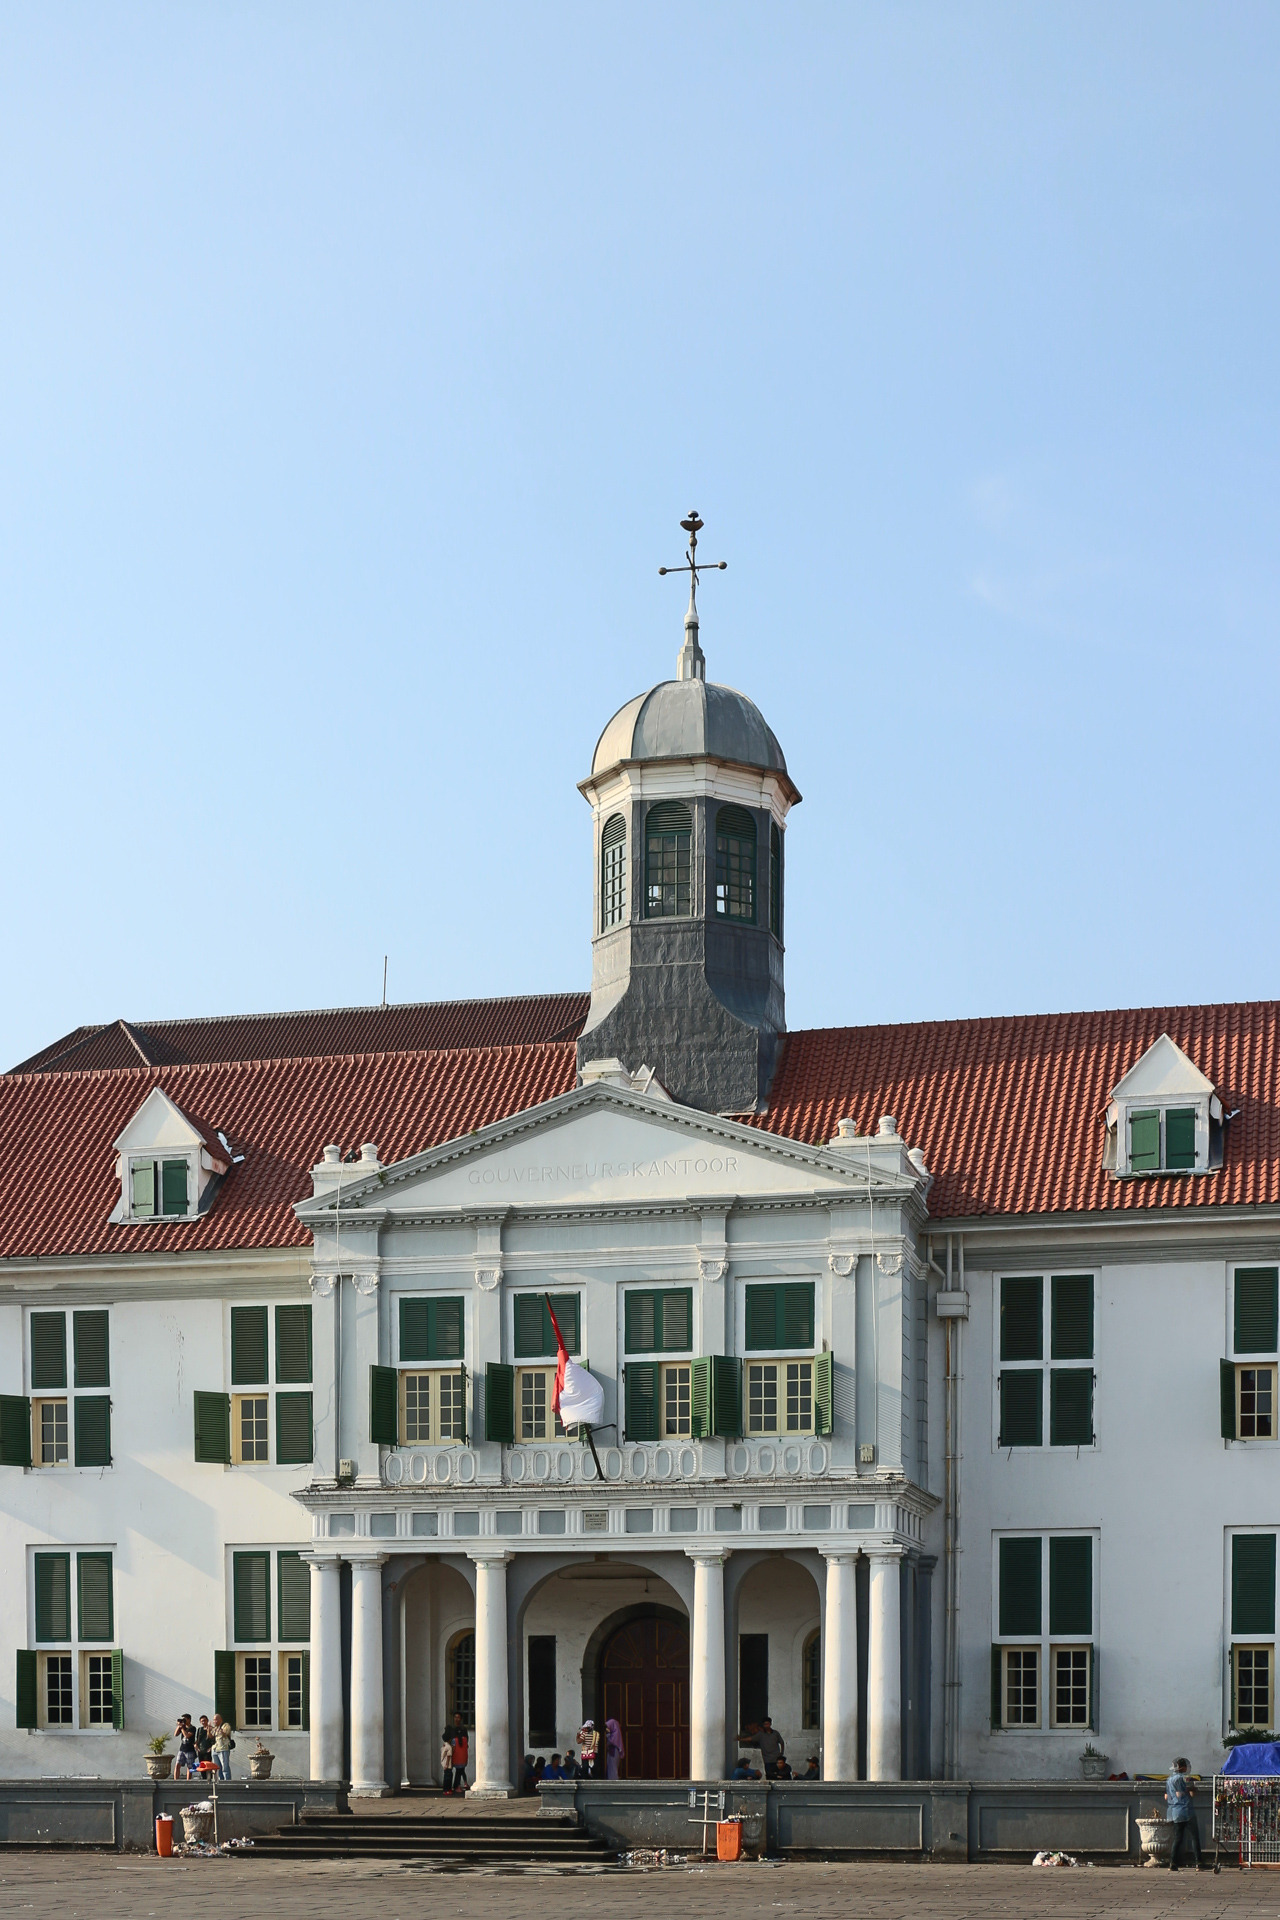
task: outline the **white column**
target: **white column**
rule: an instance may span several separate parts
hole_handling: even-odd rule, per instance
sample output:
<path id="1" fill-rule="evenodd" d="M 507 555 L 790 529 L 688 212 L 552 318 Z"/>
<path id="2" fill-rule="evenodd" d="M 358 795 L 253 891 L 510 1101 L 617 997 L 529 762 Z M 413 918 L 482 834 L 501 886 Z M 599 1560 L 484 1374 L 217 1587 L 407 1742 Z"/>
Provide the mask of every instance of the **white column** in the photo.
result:
<path id="1" fill-rule="evenodd" d="M 724 1563 L 728 1556 L 724 1551 L 696 1553 L 687 1550 L 694 1563 L 694 1594 L 691 1630 L 690 1699 L 690 1777 L 695 1780 L 718 1780 L 724 1777 L 726 1761 L 725 1682 Z"/>
<path id="2" fill-rule="evenodd" d="M 508 1683 L 508 1647 L 506 1569 L 510 1553 L 470 1554 L 476 1568 L 475 1702 L 474 1782 L 472 1796 L 504 1798 L 511 1794 Z"/>
<path id="3" fill-rule="evenodd" d="M 903 1548 L 885 1547 L 870 1551 L 870 1597 L 868 1679 L 868 1778 L 872 1780 L 897 1780 L 901 1778 L 900 1595 L 900 1567 Z"/>
<path id="4" fill-rule="evenodd" d="M 344 1727 L 341 1638 L 340 1558 L 336 1557 L 310 1557 L 310 1778 L 315 1781 L 333 1781 L 343 1779 Z"/>
<path id="5" fill-rule="evenodd" d="M 384 1775 L 384 1709 L 382 1576 L 380 1572 L 386 1556 L 372 1555 L 352 1559 L 351 1683 L 351 1794 L 363 1797 L 380 1797 L 389 1791 Z"/>
<path id="6" fill-rule="evenodd" d="M 823 1698 L 822 1702 L 823 1778 L 829 1781 L 856 1781 L 858 1714 L 856 1599 L 855 1577 L 857 1556 L 852 1552 L 825 1552 L 827 1567 L 823 1647 Z"/>

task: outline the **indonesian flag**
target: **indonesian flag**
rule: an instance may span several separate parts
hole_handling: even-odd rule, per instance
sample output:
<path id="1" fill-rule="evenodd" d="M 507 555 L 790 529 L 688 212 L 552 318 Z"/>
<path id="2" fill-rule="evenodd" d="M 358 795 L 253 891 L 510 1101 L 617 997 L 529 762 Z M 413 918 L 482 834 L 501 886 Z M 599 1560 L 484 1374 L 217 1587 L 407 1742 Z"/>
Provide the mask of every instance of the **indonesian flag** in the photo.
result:
<path id="1" fill-rule="evenodd" d="M 584 1426 L 591 1427 L 599 1423 L 603 1412 L 603 1387 L 588 1370 L 570 1359 L 548 1294 L 547 1305 L 557 1342 L 557 1367 L 552 1399 L 553 1409 L 558 1413 L 565 1428 Z"/>

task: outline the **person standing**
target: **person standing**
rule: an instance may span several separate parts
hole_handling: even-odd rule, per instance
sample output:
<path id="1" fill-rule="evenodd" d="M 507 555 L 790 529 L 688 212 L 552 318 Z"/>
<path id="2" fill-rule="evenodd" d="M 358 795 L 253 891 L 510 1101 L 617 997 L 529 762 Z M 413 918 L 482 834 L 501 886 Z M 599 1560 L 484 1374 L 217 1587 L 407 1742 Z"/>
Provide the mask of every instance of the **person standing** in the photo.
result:
<path id="1" fill-rule="evenodd" d="M 1192 1801 L 1194 1791 L 1189 1774 L 1189 1761 L 1184 1757 L 1176 1759 L 1166 1782 L 1167 1819 L 1173 1824 L 1173 1837 L 1170 1853 L 1170 1871 L 1178 1871 L 1178 1854 L 1184 1835 L 1190 1843 L 1194 1867 L 1199 1868 L 1201 1860 L 1198 1832 Z"/>
<path id="2" fill-rule="evenodd" d="M 601 1736 L 593 1720 L 589 1719 L 583 1723 L 578 1733 L 578 1744 L 581 1756 L 581 1773 L 584 1778 L 601 1777 L 599 1764 L 601 1741 Z"/>
<path id="3" fill-rule="evenodd" d="M 620 1724 L 616 1718 L 611 1717 L 606 1720 L 605 1738 L 607 1770 L 607 1778 L 614 1780 L 619 1779 L 619 1764 L 625 1756 L 625 1748 Z"/>
<path id="4" fill-rule="evenodd" d="M 452 1736 L 452 1775 L 450 1791 L 459 1795 L 465 1795 L 467 1789 L 466 1770 L 469 1760 L 469 1741 L 466 1729 L 461 1722 L 460 1716 L 455 1716 L 455 1723 Z"/>
<path id="5" fill-rule="evenodd" d="M 230 1762 L 229 1755 L 235 1744 L 230 1727 L 220 1714 L 215 1713 L 212 1728 L 212 1752 L 218 1771 L 218 1777 L 227 1782 L 231 1781 Z"/>
<path id="6" fill-rule="evenodd" d="M 785 1752 L 785 1745 L 781 1735 L 772 1726 L 771 1720 L 767 1715 L 763 1720 L 754 1740 L 760 1751 L 765 1778 L 776 1777 L 778 1766 Z"/>
<path id="7" fill-rule="evenodd" d="M 179 1743 L 175 1767 L 175 1778 L 198 1779 L 198 1758 L 194 1730 L 189 1713 L 183 1713 L 179 1718 L 175 1727 L 175 1735 Z"/>

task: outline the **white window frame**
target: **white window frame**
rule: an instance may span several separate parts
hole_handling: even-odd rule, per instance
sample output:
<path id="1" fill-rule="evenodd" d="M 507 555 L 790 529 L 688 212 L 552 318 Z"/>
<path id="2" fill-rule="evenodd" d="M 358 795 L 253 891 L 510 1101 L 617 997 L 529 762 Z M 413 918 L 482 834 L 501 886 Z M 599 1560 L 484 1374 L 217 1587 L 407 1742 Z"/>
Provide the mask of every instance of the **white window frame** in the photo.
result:
<path id="1" fill-rule="evenodd" d="M 1169 1178 L 1202 1174 L 1217 1170 L 1210 1166 L 1211 1119 L 1222 1122 L 1222 1107 L 1217 1095 L 1203 1092 L 1174 1093 L 1166 1091 L 1155 1097 L 1127 1097 L 1111 1101 L 1107 1111 L 1107 1125 L 1113 1136 L 1114 1145 L 1108 1147 L 1108 1154 L 1115 1153 L 1114 1173 L 1119 1177 L 1136 1179 Z M 1166 1116 L 1169 1111 L 1189 1111 L 1195 1114 L 1195 1155 L 1193 1167 L 1169 1169 L 1166 1165 Z M 1134 1114 L 1159 1113 L 1160 1165 L 1156 1168 L 1134 1168 L 1131 1164 L 1131 1121 Z"/>
<path id="2" fill-rule="evenodd" d="M 279 1467 L 285 1472 L 297 1472 L 301 1463 L 294 1462 L 280 1463 L 276 1457 L 277 1437 L 276 1394 L 311 1394 L 314 1441 L 314 1359 L 312 1382 L 280 1382 L 277 1377 L 278 1369 L 276 1307 L 305 1305 L 310 1303 L 286 1295 L 282 1298 L 252 1298 L 227 1302 L 224 1314 L 224 1373 L 230 1405 L 231 1468 L 252 1472 Z M 267 1380 L 260 1384 L 232 1384 L 232 1308 L 266 1308 L 267 1318 Z M 267 1400 L 267 1450 L 265 1459 L 245 1460 L 242 1455 L 240 1402 L 261 1399 Z"/>
<path id="3" fill-rule="evenodd" d="M 1280 1529 L 1263 1524 L 1224 1528 L 1223 1596 L 1223 1641 L 1226 1651 L 1225 1683 L 1222 1707 L 1222 1730 L 1224 1739 L 1231 1731 L 1233 1723 L 1231 1711 L 1234 1686 L 1234 1665 L 1237 1648 L 1271 1648 L 1271 1724 L 1267 1731 L 1276 1733 L 1280 1721 L 1276 1698 L 1276 1654 L 1280 1633 L 1274 1630 L 1271 1635 L 1243 1632 L 1237 1634 L 1232 1631 L 1232 1565 L 1233 1541 L 1237 1535 L 1253 1536 L 1271 1533 L 1277 1536 L 1277 1555 L 1280 1560 Z M 1280 1580 L 1278 1580 L 1277 1615 L 1280 1616 Z"/>
<path id="4" fill-rule="evenodd" d="M 1041 1395 L 1041 1441 L 1039 1447 L 1019 1446 L 1016 1453 L 1066 1456 L 1099 1450 L 1098 1384 L 1101 1356 L 1100 1272 L 1097 1268 L 1082 1267 L 1065 1272 L 997 1272 L 993 1274 L 992 1327 L 992 1354 L 991 1451 L 996 1454 L 1009 1451 L 999 1445 L 1001 1420 L 1000 1373 L 1043 1371 Z M 1050 1359 L 1052 1336 L 1052 1282 L 1054 1278 L 1087 1278 L 1091 1278 L 1093 1290 L 1093 1357 L 1090 1361 Z M 1029 1280 L 1039 1278 L 1042 1288 L 1042 1355 L 1039 1361 L 1006 1361 L 1001 1359 L 1001 1291 L 1004 1280 Z M 1068 1442 L 1055 1445 L 1051 1442 L 1051 1387 L 1049 1377 L 1052 1370 L 1075 1371 L 1089 1367 L 1094 1373 L 1092 1444 Z"/>
<path id="5" fill-rule="evenodd" d="M 1237 1273 L 1259 1266 L 1270 1266 L 1272 1262 L 1262 1261 L 1254 1262 L 1234 1260 L 1228 1263 L 1226 1295 L 1226 1352 L 1235 1372 L 1234 1385 L 1236 1432 L 1235 1441 L 1228 1443 L 1263 1449 L 1280 1445 L 1280 1348 L 1239 1354 L 1235 1347 L 1235 1294 Z M 1241 1375 L 1246 1370 L 1262 1370 L 1269 1368 L 1272 1372 L 1272 1432 L 1270 1436 L 1244 1436 L 1241 1431 Z"/>
<path id="6" fill-rule="evenodd" d="M 228 1625 L 227 1648 L 234 1654 L 236 1679 L 236 1730 L 257 1736 L 265 1732 L 303 1734 L 304 1725 L 285 1725 L 282 1720 L 287 1662 L 292 1657 L 310 1653 L 311 1641 L 286 1641 L 279 1638 L 279 1554 L 307 1553 L 307 1542 L 281 1546 L 243 1542 L 226 1549 L 226 1601 Z M 239 1554 L 265 1554 L 269 1556 L 268 1614 L 273 1637 L 262 1641 L 239 1641 L 235 1637 L 234 1555 Z M 245 1661 L 256 1656 L 268 1659 L 271 1690 L 271 1714 L 269 1723 L 249 1725 L 245 1717 Z M 300 1717 L 305 1720 L 307 1703 L 304 1696 Z"/>
<path id="7" fill-rule="evenodd" d="M 813 1359 L 823 1350 L 826 1296 L 823 1278 L 816 1273 L 792 1272 L 780 1274 L 748 1274 L 738 1279 L 734 1304 L 735 1352 L 743 1358 L 744 1364 L 750 1360 Z M 746 1349 L 746 1290 L 748 1285 L 784 1286 L 797 1284 L 812 1285 L 814 1292 L 813 1342 L 809 1346 L 789 1348 Z M 698 1290 L 695 1289 L 695 1307 L 698 1303 Z"/>
<path id="8" fill-rule="evenodd" d="M 124 1170 L 125 1194 L 125 1218 L 131 1223 L 161 1223 L 193 1218 L 199 1212 L 199 1167 L 195 1151 L 188 1149 L 167 1149 L 156 1148 L 128 1153 Z M 187 1205 L 182 1213 L 164 1213 L 158 1204 L 150 1213 L 137 1212 L 134 1205 L 134 1173 L 136 1168 L 150 1164 L 155 1168 L 155 1187 L 158 1200 L 162 1201 L 162 1167 L 165 1162 L 175 1162 L 184 1161 L 187 1168 Z"/>
<path id="9" fill-rule="evenodd" d="M 119 1650 L 119 1638 L 115 1635 L 108 1641 L 82 1641 L 79 1637 L 78 1554 L 110 1554 L 112 1565 L 112 1605 L 114 1630 L 116 1557 L 116 1545 L 55 1542 L 29 1548 L 27 1558 L 28 1646 L 37 1656 L 37 1732 L 55 1737 L 85 1734 L 95 1737 L 125 1732 L 110 1722 L 90 1724 L 88 1720 L 87 1667 L 90 1656 L 105 1656 L 109 1665 L 114 1652 Z M 70 1557 L 69 1640 L 54 1642 L 36 1639 L 35 1563 L 37 1554 L 62 1554 Z M 69 1724 L 47 1724 L 47 1659 L 52 1656 L 71 1659 L 72 1717 Z"/>
<path id="10" fill-rule="evenodd" d="M 1091 1723 L 1097 1719 L 1094 1691 L 1093 1650 L 1099 1643 L 1100 1561 L 1100 1530 L 1087 1528 L 1005 1528 L 991 1534 L 991 1643 L 999 1648 L 1001 1656 L 1001 1725 L 998 1731 L 1004 1736 L 1037 1733 L 1077 1738 L 1090 1736 Z M 1002 1635 L 999 1631 L 999 1588 L 1000 1540 L 1032 1537 L 1041 1541 L 1041 1631 L 1034 1635 Z M 1050 1633 L 1050 1540 L 1091 1538 L 1091 1630 L 1088 1635 Z M 1087 1648 L 1089 1667 L 1087 1716 L 1085 1722 L 1055 1722 L 1054 1654 L 1060 1650 Z M 1038 1679 L 1036 1723 L 1009 1724 L 1004 1720 L 1008 1704 L 1007 1651 L 1035 1649 Z"/>
<path id="11" fill-rule="evenodd" d="M 406 1447 L 457 1447 L 465 1444 L 461 1434 L 441 1435 L 441 1395 L 440 1380 L 444 1375 L 462 1383 L 465 1375 L 465 1362 L 458 1361 L 451 1363 L 407 1363 L 397 1369 L 397 1414 L 399 1445 Z M 408 1406 L 409 1380 L 428 1380 L 428 1404 L 429 1438 L 408 1438 Z M 464 1433 L 466 1424 L 466 1393 L 463 1385 L 460 1420 Z"/>
<path id="12" fill-rule="evenodd" d="M 75 1417 L 74 1402 L 78 1397 L 99 1398 L 111 1396 L 111 1386 L 76 1388 L 75 1383 L 74 1308 L 36 1307 L 24 1312 L 23 1336 L 24 1348 L 23 1361 L 27 1395 L 31 1403 L 31 1466 L 33 1471 L 58 1471 L 75 1470 Z M 32 1354 L 31 1316 L 33 1312 L 61 1312 L 63 1316 L 67 1385 L 62 1388 L 35 1389 L 31 1382 L 33 1369 Z M 65 1404 L 67 1429 L 67 1457 L 65 1461 L 46 1462 L 41 1459 L 41 1407 Z M 99 1309 L 108 1313 L 108 1374 L 112 1342 L 112 1312 L 109 1304 Z M 77 1469 L 82 1472 L 100 1474 L 111 1469 L 101 1465 Z"/>
<path id="13" fill-rule="evenodd" d="M 814 1431 L 813 1353 L 776 1355 L 771 1352 L 765 1356 L 753 1354 L 743 1357 L 744 1430 L 748 1439 L 761 1438 L 784 1439 L 811 1436 Z M 774 1427 L 752 1426 L 750 1417 L 751 1375 L 755 1368 L 772 1368 L 779 1377 L 775 1380 L 775 1406 L 777 1423 Z M 790 1426 L 788 1405 L 789 1391 L 788 1369 L 808 1367 L 809 1420 L 807 1426 Z"/>
<path id="14" fill-rule="evenodd" d="M 514 1363 L 516 1445 L 533 1445 L 568 1438 L 557 1411 L 553 1411 L 552 1398 L 557 1368 L 555 1364 L 531 1360 Z M 526 1434 L 524 1421 L 523 1388 L 526 1379 L 533 1381 L 539 1378 L 544 1382 L 543 1411 L 543 1432 Z"/>
<path id="15" fill-rule="evenodd" d="M 664 1439 L 688 1440 L 691 1436 L 692 1392 L 692 1356 L 683 1358 L 675 1357 L 659 1362 L 660 1429 Z M 676 1381 L 678 1398 L 680 1385 L 685 1386 L 689 1412 L 682 1425 L 678 1415 L 677 1424 L 673 1425 L 669 1422 L 668 1393 L 668 1376 L 682 1371 L 685 1376 L 684 1382 Z"/>

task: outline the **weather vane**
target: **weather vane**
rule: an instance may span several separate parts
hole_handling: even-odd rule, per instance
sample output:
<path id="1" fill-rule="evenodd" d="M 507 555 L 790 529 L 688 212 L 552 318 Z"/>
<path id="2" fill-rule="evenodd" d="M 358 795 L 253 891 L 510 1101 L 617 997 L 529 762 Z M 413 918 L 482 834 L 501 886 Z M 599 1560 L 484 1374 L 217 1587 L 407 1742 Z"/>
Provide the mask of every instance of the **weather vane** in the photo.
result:
<path id="1" fill-rule="evenodd" d="M 659 567 L 660 576 L 688 572 L 691 576 L 691 588 L 690 611 L 696 621 L 696 591 L 701 569 L 725 571 L 728 562 L 710 563 L 698 563 L 696 559 L 697 537 L 704 524 L 694 508 L 680 524 L 689 536 L 689 544 L 686 551 L 687 565 L 678 567 Z"/>

